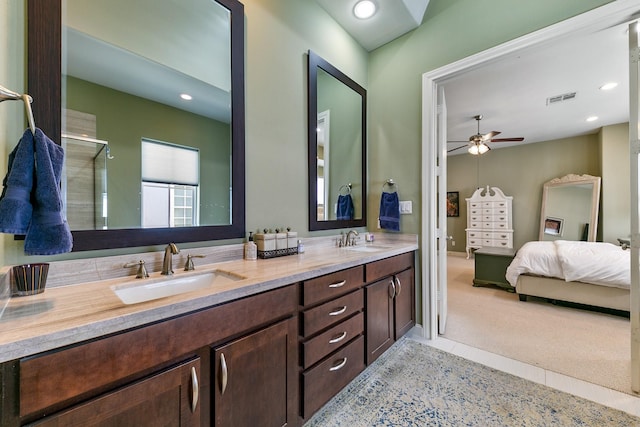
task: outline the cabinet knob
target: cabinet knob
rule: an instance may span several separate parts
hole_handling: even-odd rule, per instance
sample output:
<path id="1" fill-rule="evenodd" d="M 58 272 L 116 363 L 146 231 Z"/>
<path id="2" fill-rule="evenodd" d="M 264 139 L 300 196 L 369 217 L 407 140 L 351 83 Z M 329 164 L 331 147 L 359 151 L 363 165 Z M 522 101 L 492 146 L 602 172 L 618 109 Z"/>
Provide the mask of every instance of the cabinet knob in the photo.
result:
<path id="1" fill-rule="evenodd" d="M 395 280 L 396 282 L 396 292 L 395 296 L 396 296 L 400 295 L 402 288 L 401 282 L 399 278 L 399 277 L 396 276 Z"/>

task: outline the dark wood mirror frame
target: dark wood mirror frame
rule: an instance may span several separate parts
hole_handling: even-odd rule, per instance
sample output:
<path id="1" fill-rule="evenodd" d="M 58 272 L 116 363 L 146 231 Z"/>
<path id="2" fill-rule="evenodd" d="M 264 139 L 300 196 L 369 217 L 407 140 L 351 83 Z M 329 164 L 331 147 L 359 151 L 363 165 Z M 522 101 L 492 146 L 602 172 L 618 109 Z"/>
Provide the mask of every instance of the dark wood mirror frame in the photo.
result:
<path id="1" fill-rule="evenodd" d="M 367 223 L 366 208 L 366 193 L 367 145 L 367 131 L 366 111 L 367 99 L 366 90 L 331 64 L 310 50 L 308 56 L 308 168 L 309 190 L 309 231 L 325 230 L 354 227 L 366 227 Z M 363 186 L 361 219 L 345 220 L 328 220 L 318 221 L 317 216 L 317 127 L 318 114 L 317 101 L 318 97 L 317 88 L 317 73 L 319 68 L 323 70 L 359 94 L 362 99 L 362 138 L 361 181 Z"/>
<path id="2" fill-rule="evenodd" d="M 244 5 L 236 0 L 215 0 L 230 11 L 231 21 L 232 121 L 231 131 L 232 135 L 232 216 L 230 225 L 147 229 L 138 228 L 128 229 L 72 231 L 75 251 L 158 245 L 173 242 L 177 243 L 239 238 L 244 237 L 245 231 L 245 123 L 244 92 Z M 37 126 L 56 143 L 61 144 L 61 67 L 62 11 L 61 0 L 28 0 L 27 10 L 28 76 L 28 92 L 34 99 L 32 108 Z"/>

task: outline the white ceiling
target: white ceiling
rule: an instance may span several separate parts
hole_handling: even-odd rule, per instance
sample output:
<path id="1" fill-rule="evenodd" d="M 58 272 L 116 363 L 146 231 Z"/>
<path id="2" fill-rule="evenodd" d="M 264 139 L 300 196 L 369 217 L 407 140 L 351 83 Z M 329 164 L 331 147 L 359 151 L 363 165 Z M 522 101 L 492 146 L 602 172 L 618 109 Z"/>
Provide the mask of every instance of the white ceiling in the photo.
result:
<path id="1" fill-rule="evenodd" d="M 568 37 L 563 40 L 519 52 L 451 79 L 444 84 L 448 115 L 447 140 L 465 141 L 478 130 L 474 115 L 483 114 L 479 132 L 502 131 L 497 138 L 524 137 L 524 144 L 595 133 L 603 126 L 627 122 L 629 113 L 628 92 L 628 46 L 626 24 L 620 24 L 609 28 L 577 36 Z M 546 98 L 576 91 L 575 99 L 548 105 Z M 613 81 L 619 84 L 611 91 L 598 90 L 602 84 Z M 515 143 L 488 143 L 492 149 L 515 145 Z M 594 115 L 600 117 L 596 122 L 586 122 L 586 117 Z M 449 143 L 450 150 L 464 144 Z M 450 154 L 464 154 L 467 150 L 461 149 Z"/>
<path id="2" fill-rule="evenodd" d="M 627 24 L 621 22 L 631 20 L 640 8 L 639 4 L 637 9 L 615 25 L 603 21 L 601 29 L 588 31 L 580 29 L 573 35 L 508 55 L 443 82 L 447 104 L 447 139 L 451 141 L 466 141 L 477 132 L 477 123 L 473 116 L 481 114 L 480 132 L 500 131 L 498 138 L 524 137 L 523 143 L 499 142 L 488 144 L 493 149 L 596 133 L 604 126 L 627 122 L 629 113 L 628 90 L 628 57 Z M 424 0 L 410 5 L 411 0 L 376 0 L 380 9 L 371 22 L 355 19 L 352 10 L 357 0 L 315 0 L 365 48 L 372 50 L 419 26 L 429 2 Z M 573 92 L 577 93 L 574 99 L 548 105 L 547 98 Z M 598 88 L 606 82 L 617 82 L 618 86 L 610 91 L 602 91 Z M 595 122 L 585 122 L 588 116 L 599 116 Z M 449 149 L 464 145 L 464 143 L 449 143 Z M 450 154 L 466 154 L 466 149 L 459 149 Z"/>
<path id="3" fill-rule="evenodd" d="M 422 22 L 429 0 L 373 0 L 377 7 L 377 13 L 372 17 L 365 20 L 356 18 L 353 13 L 353 9 L 358 0 L 316 0 L 340 25 L 366 49 L 370 51 L 385 44 L 394 39 L 418 27 Z"/>

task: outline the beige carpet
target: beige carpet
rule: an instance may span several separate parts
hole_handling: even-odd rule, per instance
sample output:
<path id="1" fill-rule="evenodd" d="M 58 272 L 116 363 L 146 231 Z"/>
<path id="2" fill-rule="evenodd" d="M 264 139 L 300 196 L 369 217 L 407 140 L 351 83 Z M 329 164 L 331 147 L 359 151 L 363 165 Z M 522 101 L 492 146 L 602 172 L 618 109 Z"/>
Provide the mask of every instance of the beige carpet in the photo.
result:
<path id="1" fill-rule="evenodd" d="M 576 378 L 631 394 L 630 365 L 630 323 L 627 318 L 574 308 L 557 306 L 540 299 L 530 297 L 527 302 L 520 302 L 517 295 L 496 287 L 473 287 L 474 260 L 451 255 L 448 259 L 448 318 L 445 337 L 449 339 Z"/>

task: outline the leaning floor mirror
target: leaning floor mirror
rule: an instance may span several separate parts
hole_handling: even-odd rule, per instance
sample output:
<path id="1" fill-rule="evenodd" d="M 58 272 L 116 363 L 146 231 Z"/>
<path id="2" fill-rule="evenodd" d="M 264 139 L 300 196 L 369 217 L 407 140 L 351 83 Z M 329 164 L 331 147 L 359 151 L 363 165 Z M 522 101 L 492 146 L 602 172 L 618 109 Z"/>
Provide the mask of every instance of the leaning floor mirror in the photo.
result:
<path id="1" fill-rule="evenodd" d="M 545 183 L 543 187 L 539 240 L 595 241 L 597 233 L 601 178 L 595 176 L 570 174 L 560 178 L 556 178 Z"/>

